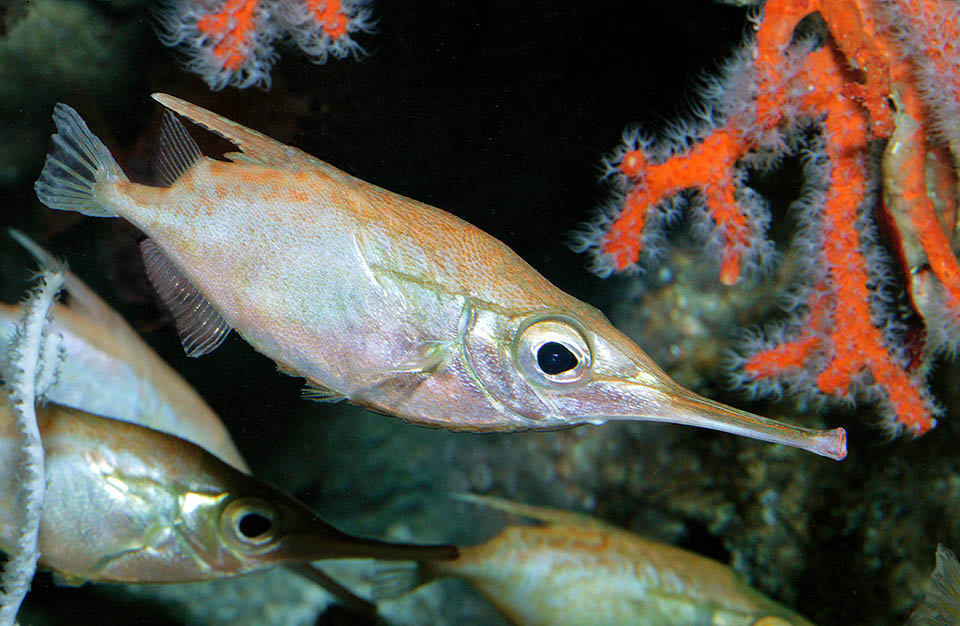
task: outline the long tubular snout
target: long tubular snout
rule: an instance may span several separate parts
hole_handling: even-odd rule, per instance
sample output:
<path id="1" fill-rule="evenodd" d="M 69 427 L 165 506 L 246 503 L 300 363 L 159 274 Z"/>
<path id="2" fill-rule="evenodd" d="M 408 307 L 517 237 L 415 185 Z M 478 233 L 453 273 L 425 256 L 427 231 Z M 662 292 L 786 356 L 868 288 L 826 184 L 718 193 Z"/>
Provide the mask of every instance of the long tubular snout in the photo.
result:
<path id="1" fill-rule="evenodd" d="M 275 552 L 273 556 L 292 561 L 312 561 L 324 559 L 365 558 L 406 561 L 452 560 L 459 557 L 458 547 L 451 545 L 424 545 L 397 543 L 350 535 L 336 529 L 317 519 L 317 529 L 313 532 L 308 531 L 292 533 L 285 537 L 282 550 Z"/>
<path id="2" fill-rule="evenodd" d="M 659 390 L 656 402 L 650 403 L 651 388 L 645 385 L 622 382 L 616 385 L 624 401 L 628 404 L 631 394 L 639 399 L 633 406 L 656 407 L 651 411 L 631 415 L 627 413 L 617 416 L 610 416 L 610 419 L 656 421 L 702 427 L 768 442 L 781 444 L 802 449 L 837 461 L 846 458 L 846 431 L 842 428 L 826 430 L 804 428 L 790 425 L 734 408 L 701 396 L 674 384 Z"/>

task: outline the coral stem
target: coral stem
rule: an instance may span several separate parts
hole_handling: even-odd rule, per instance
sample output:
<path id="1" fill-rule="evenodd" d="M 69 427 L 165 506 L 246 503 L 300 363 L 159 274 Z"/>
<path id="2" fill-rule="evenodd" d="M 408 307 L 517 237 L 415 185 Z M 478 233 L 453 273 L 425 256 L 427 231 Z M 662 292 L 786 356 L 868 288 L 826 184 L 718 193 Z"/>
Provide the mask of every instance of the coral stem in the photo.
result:
<path id="1" fill-rule="evenodd" d="M 6 383 L 22 439 L 22 476 L 4 479 L 19 479 L 22 484 L 19 494 L 22 507 L 22 520 L 15 545 L 11 549 L 2 577 L 3 594 L 0 598 L 0 625 L 9 626 L 15 623 L 16 617 L 34 574 L 39 556 L 38 540 L 45 489 L 45 475 L 44 452 L 39 433 L 35 408 L 39 394 L 37 383 L 43 376 L 44 370 L 56 366 L 44 360 L 46 336 L 45 332 L 51 308 L 64 281 L 64 267 L 52 267 L 44 270 L 40 276 L 37 288 L 26 303 L 24 316 L 18 327 L 10 349 L 10 365 Z"/>

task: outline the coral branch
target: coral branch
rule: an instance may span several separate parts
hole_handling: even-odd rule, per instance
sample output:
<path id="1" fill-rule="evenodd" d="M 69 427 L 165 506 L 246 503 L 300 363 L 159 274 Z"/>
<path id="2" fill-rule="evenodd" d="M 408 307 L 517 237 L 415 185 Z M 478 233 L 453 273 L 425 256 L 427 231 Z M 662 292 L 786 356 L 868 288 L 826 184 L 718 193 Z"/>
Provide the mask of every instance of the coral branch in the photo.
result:
<path id="1" fill-rule="evenodd" d="M 272 44 L 277 35 L 275 26 L 265 5 L 259 0 L 199 0 L 186 2 L 170 2 L 159 13 L 160 39 L 167 46 L 180 46 L 188 70 L 200 75 L 212 89 L 218 90 L 230 85 L 241 88 L 257 85 L 268 87 L 270 82 L 270 70 L 277 57 Z"/>
<path id="2" fill-rule="evenodd" d="M 167 0 L 166 5 L 159 11 L 160 39 L 166 46 L 179 47 L 184 57 L 187 69 L 198 74 L 215 90 L 230 86 L 243 88 L 255 85 L 268 88 L 270 84 L 270 71 L 278 56 L 274 49 L 274 41 L 288 35 L 315 63 L 324 63 L 329 55 L 342 58 L 351 53 L 358 55 L 363 51 L 349 34 L 362 31 L 371 32 L 372 22 L 366 0 Z"/>
<path id="3" fill-rule="evenodd" d="M 611 225 L 602 245 L 603 254 L 612 257 L 613 269 L 621 271 L 638 261 L 640 247 L 636 241 L 636 233 L 644 229 L 647 214 L 667 198 L 687 188 L 698 187 L 710 216 L 721 230 L 723 253 L 721 280 L 727 284 L 735 283 L 739 275 L 742 258 L 751 245 L 746 212 L 738 207 L 736 200 L 735 162 L 741 157 L 738 140 L 730 132 L 719 130 L 689 152 L 663 163 L 651 165 L 643 150 L 638 148 L 628 151 L 621 160 L 620 169 L 624 176 L 634 180 L 643 179 L 627 195 L 622 213 Z"/>
<path id="4" fill-rule="evenodd" d="M 960 33 L 960 8 L 942 0 L 768 0 L 756 21 L 755 36 L 704 90 L 699 123 L 682 122 L 664 141 L 630 139 L 610 162 L 618 200 L 585 235 L 579 246 L 593 253 L 592 267 L 602 274 L 634 268 L 658 239 L 658 215 L 671 215 L 678 200 L 688 196 L 709 256 L 719 262 L 719 281 L 732 285 L 771 256 L 765 234 L 769 216 L 763 201 L 745 183 L 748 168 L 762 170 L 799 151 L 805 161 L 806 193 L 791 208 L 802 227 L 792 244 L 807 268 L 801 284 L 794 287 L 790 300 L 798 305 L 789 323 L 753 337 L 739 362 L 742 384 L 761 391 L 792 391 L 841 399 L 870 398 L 886 407 L 888 429 L 920 434 L 935 426 L 937 409 L 922 380 L 933 354 L 958 350 L 955 328 L 960 330 L 960 266 L 948 228 L 957 224 L 955 167 L 930 144 L 930 135 L 949 144 L 958 163 L 960 121 L 957 37 Z M 891 303 L 895 288 L 890 266 L 873 220 L 882 212 L 875 184 L 883 184 L 894 246 L 899 254 L 916 309 L 924 319 L 926 344 L 912 351 L 907 327 Z M 873 141 L 890 139 L 882 179 L 869 147 Z M 817 13 L 826 27 L 805 38 L 797 36 L 797 26 Z"/>
<path id="5" fill-rule="evenodd" d="M 23 457 L 21 477 L 5 477 L 22 483 L 19 495 L 21 501 L 22 521 L 15 545 L 10 552 L 2 577 L 3 594 L 0 598 L 0 624 L 12 626 L 35 572 L 39 556 L 38 539 L 45 489 L 45 475 L 44 452 L 38 429 L 35 407 L 45 380 L 52 380 L 57 358 L 48 358 L 51 353 L 59 356 L 59 352 L 48 339 L 45 332 L 52 306 L 64 281 L 64 268 L 47 268 L 40 276 L 38 286 L 25 305 L 25 314 L 15 333 L 9 356 L 10 365 L 6 382 L 23 441 L 22 447 Z"/>
<path id="6" fill-rule="evenodd" d="M 278 2 L 278 17 L 296 45 L 315 63 L 323 64 L 330 54 L 339 59 L 352 54 L 358 57 L 363 51 L 350 35 L 359 32 L 373 32 L 373 23 L 370 10 L 366 8 L 366 2 L 355 0 L 304 0 L 300 2 Z"/>
<path id="7" fill-rule="evenodd" d="M 890 0 L 883 5 L 886 11 L 886 20 L 894 26 L 893 33 L 897 40 L 898 46 L 907 57 L 913 82 L 917 87 L 933 118 L 931 129 L 950 146 L 956 160 L 960 153 L 960 73 L 956 70 L 960 62 L 960 5 L 950 0 Z"/>

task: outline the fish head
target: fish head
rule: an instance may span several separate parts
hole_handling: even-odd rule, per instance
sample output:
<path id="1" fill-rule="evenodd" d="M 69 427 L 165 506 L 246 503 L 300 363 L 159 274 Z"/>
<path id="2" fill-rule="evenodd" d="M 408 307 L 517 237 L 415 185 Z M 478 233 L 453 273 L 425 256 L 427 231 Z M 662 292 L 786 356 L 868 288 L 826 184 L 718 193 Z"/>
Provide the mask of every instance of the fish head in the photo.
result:
<path id="1" fill-rule="evenodd" d="M 276 488 L 229 465 L 196 444 L 162 432 L 61 407 L 46 410 L 43 433 L 48 446 L 48 474 L 52 474 L 45 507 L 50 509 L 43 541 L 44 558 L 53 569 L 86 579 L 109 582 L 160 583 L 210 580 L 252 572 L 286 562 L 323 559 L 342 534 L 318 518 L 306 505 Z"/>
<path id="2" fill-rule="evenodd" d="M 204 486 L 166 484 L 164 493 L 154 493 L 152 499 L 157 508 L 151 520 L 136 524 L 137 534 L 110 532 L 111 543 L 89 577 L 96 580 L 145 583 L 202 581 L 240 575 L 288 562 L 298 562 L 320 557 L 321 541 L 311 547 L 303 538 L 308 536 L 322 539 L 327 526 L 306 507 L 281 492 L 265 488 L 217 490 Z"/>
<path id="3" fill-rule="evenodd" d="M 284 492 L 264 482 L 228 468 L 229 484 L 219 492 L 186 491 L 180 494 L 180 519 L 177 530 L 184 548 L 193 554 L 197 563 L 196 579 L 217 578 L 244 574 L 286 563 L 297 563 L 329 558 L 337 554 L 340 545 L 353 539 L 324 521 L 305 505 Z"/>
<path id="4" fill-rule="evenodd" d="M 597 424 L 654 410 L 669 401 L 669 391 L 676 386 L 637 346 L 608 323 L 598 314 L 586 316 L 575 311 L 546 309 L 508 316 L 492 310 L 478 309 L 465 339 L 465 353 L 470 369 L 492 403 L 497 404 L 519 424 L 535 428 L 558 428 L 588 423 Z"/>
<path id="5" fill-rule="evenodd" d="M 456 549 L 450 546 L 412 546 L 375 541 L 343 533 L 321 519 L 310 508 L 282 490 L 242 472 L 189 441 L 133 424 L 51 405 L 41 410 L 42 431 L 46 448 L 48 484 L 40 542 L 43 564 L 70 579 L 133 583 L 182 583 L 231 577 L 287 563 L 298 564 L 321 559 L 367 557 L 412 560 L 457 558 Z M 14 508 L 9 504 L 0 508 L 0 521 Z M 6 490 L 3 502 L 12 502 L 16 491 Z M 15 428 L 13 419 L 0 422 L 9 432 Z M 0 542 L 8 546 L 15 537 L 2 536 Z M 0 402 L 0 418 L 10 411 Z M 14 455 L 7 455 L 0 460 L 9 464 Z"/>
<path id="6" fill-rule="evenodd" d="M 822 431 L 793 427 L 751 414 L 701 396 L 675 383 L 643 350 L 610 323 L 599 311 L 582 303 L 567 308 L 543 309 L 509 315 L 492 308 L 476 308 L 464 336 L 464 360 L 487 400 L 504 414 L 504 421 L 521 428 L 551 429 L 587 424 L 601 424 L 611 420 L 649 420 L 698 426 L 802 448 L 833 458 L 845 457 L 845 435 L 842 429 Z"/>
<path id="7" fill-rule="evenodd" d="M 454 559 L 459 555 L 454 546 L 396 544 L 347 534 L 330 525 L 304 504 L 286 493 L 264 482 L 227 467 L 232 483 L 229 489 L 217 494 L 202 495 L 192 492 L 183 496 L 181 535 L 211 577 L 223 577 L 243 574 L 283 564 L 306 563 L 325 559 L 348 558 L 373 558 L 389 560 Z"/>

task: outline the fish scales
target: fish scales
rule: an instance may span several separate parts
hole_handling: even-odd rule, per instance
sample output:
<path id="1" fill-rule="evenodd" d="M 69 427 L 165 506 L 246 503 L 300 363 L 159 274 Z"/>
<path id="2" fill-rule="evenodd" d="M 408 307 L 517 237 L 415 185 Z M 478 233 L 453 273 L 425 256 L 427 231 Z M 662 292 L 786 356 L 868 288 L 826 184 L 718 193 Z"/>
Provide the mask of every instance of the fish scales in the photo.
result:
<path id="1" fill-rule="evenodd" d="M 451 273 L 430 258 L 442 256 L 443 242 L 424 246 L 399 226 L 414 221 L 433 234 L 474 228 L 448 214 L 436 219 L 437 211 L 383 191 L 375 207 L 365 184 L 360 191 L 340 184 L 321 173 L 266 172 L 264 167 L 244 163 L 222 164 L 205 159 L 194 166 L 189 180 L 167 189 L 123 185 L 109 201 L 137 226 L 149 234 L 235 329 L 261 353 L 275 355 L 284 368 L 349 396 L 362 389 L 370 378 L 377 382 L 382 364 L 414 361 L 425 342 L 455 342 L 458 321 L 467 294 L 467 286 L 450 280 Z M 312 202 L 237 201 L 259 192 L 260 187 L 234 182 L 226 204 L 207 201 L 219 178 L 236 179 L 235 173 L 226 175 L 227 166 L 273 177 L 283 186 L 299 185 Z M 472 259 L 482 252 L 483 237 L 453 238 Z M 371 370 L 366 377 L 352 366 L 360 361 Z M 399 207 L 392 207 L 383 198 L 392 198 Z"/>

